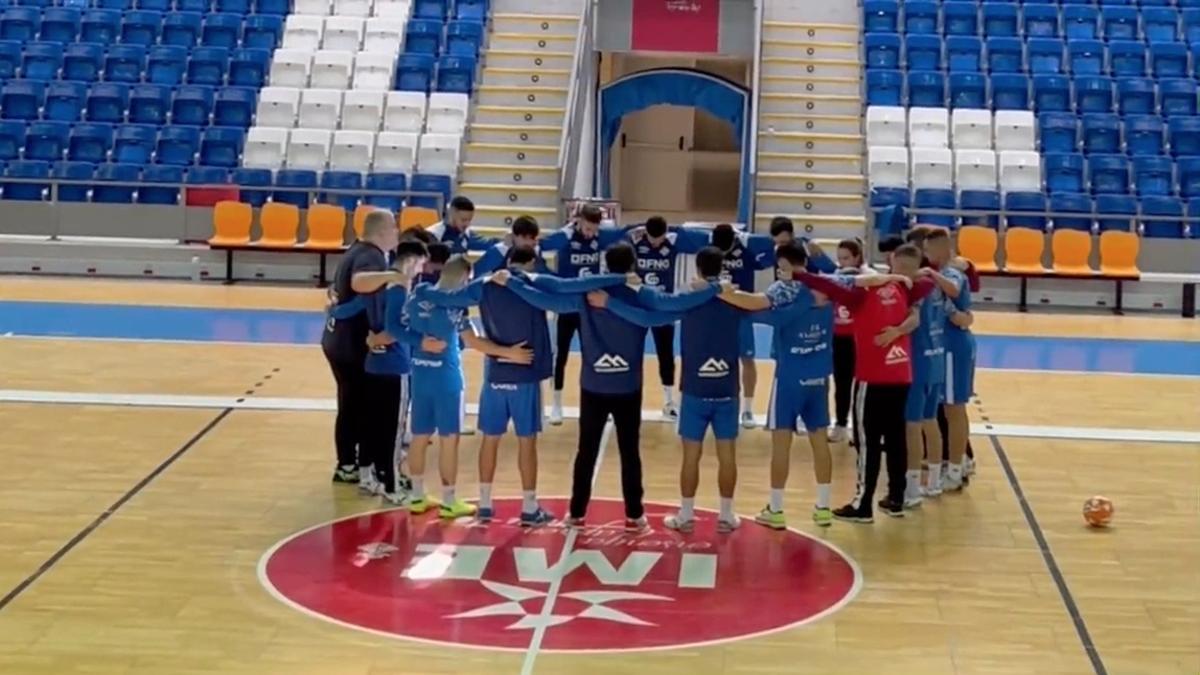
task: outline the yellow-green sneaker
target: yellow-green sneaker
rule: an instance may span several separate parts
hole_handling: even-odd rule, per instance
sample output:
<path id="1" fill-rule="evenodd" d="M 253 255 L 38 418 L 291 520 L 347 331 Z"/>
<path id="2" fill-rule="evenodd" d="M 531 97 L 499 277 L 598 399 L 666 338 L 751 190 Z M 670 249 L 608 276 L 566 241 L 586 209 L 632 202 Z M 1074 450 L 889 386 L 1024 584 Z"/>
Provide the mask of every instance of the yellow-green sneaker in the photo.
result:
<path id="1" fill-rule="evenodd" d="M 422 514 L 431 509 L 439 506 L 439 501 L 427 496 L 418 498 L 411 498 L 409 502 L 409 512 L 417 515 Z"/>
<path id="2" fill-rule="evenodd" d="M 832 525 L 833 519 L 833 513 L 831 509 L 826 507 L 827 508 L 814 507 L 812 517 L 814 523 L 821 527 L 828 527 Z"/>
<path id="3" fill-rule="evenodd" d="M 773 511 L 769 506 L 765 506 L 755 518 L 756 522 L 773 529 L 780 530 L 786 529 L 786 521 L 783 511 Z"/>
<path id="4" fill-rule="evenodd" d="M 439 509 L 439 517 L 446 519 L 455 519 L 461 517 L 465 517 L 474 516 L 477 512 L 477 507 L 473 504 L 468 503 L 461 500 L 457 500 L 448 504 L 442 504 Z"/>

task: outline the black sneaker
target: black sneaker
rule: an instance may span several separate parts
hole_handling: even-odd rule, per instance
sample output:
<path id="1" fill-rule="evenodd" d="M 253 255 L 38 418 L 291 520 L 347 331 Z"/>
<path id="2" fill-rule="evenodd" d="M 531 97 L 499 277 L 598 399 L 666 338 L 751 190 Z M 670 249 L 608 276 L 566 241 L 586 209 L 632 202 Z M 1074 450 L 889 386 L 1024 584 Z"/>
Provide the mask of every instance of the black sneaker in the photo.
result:
<path id="1" fill-rule="evenodd" d="M 357 484 L 359 480 L 358 470 L 356 466 L 349 465 L 347 466 L 337 466 L 333 474 L 332 481 L 336 483 Z"/>
<path id="2" fill-rule="evenodd" d="M 879 501 L 877 505 L 885 514 L 891 517 L 898 518 L 905 517 L 903 504 L 895 502 L 885 498 Z"/>
<path id="3" fill-rule="evenodd" d="M 839 520 L 851 522 L 868 524 L 873 522 L 873 515 L 868 509 L 856 508 L 850 504 L 846 505 L 833 510 L 833 517 Z"/>

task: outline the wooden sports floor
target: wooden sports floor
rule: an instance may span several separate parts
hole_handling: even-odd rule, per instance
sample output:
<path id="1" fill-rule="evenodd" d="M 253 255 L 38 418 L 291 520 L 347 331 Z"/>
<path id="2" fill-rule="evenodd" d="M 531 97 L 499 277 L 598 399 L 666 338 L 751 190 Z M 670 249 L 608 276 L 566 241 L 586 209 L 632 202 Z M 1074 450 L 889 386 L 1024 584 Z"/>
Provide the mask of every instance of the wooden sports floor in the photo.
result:
<path id="1" fill-rule="evenodd" d="M 903 519 L 819 529 L 808 520 L 813 491 L 807 443 L 797 441 L 786 506 L 794 532 L 769 532 L 749 520 L 766 501 L 768 435 L 756 429 L 739 438 L 738 532 L 719 536 L 703 525 L 687 539 L 656 526 L 640 559 L 660 562 L 642 577 L 622 560 L 645 548 L 602 532 L 524 534 L 504 521 L 483 529 L 390 513 L 358 517 L 382 506 L 332 482 L 332 380 L 316 346 L 28 337 L 17 330 L 0 347 L 0 673 L 200 673 L 313 674 L 528 673 L 575 674 L 876 673 L 936 675 L 951 673 L 1196 675 L 1200 665 L 1200 379 L 1185 376 L 996 369 L 980 372 L 973 412 L 978 473 L 964 494 L 944 496 Z M 0 301 L 316 311 L 322 304 L 318 290 L 180 284 L 0 278 Z M 1197 322 L 1174 318 L 980 314 L 979 334 L 1200 343 Z M 645 422 L 642 445 L 647 500 L 669 506 L 677 503 L 678 443 L 668 424 Z M 566 495 L 577 428 L 571 419 L 541 437 L 541 494 Z M 596 481 L 596 521 L 620 518 L 616 440 L 608 443 Z M 1118 511 L 1112 528 L 1085 528 L 1079 508 L 1094 493 L 1111 497 Z M 854 491 L 854 451 L 835 445 L 834 502 L 843 503 Z M 503 444 L 497 496 L 520 496 L 512 439 Z M 459 492 L 474 498 L 477 437 L 464 437 Z M 716 509 L 715 464 L 708 447 L 697 506 Z M 600 551 L 583 565 L 556 565 L 554 557 L 570 549 Z M 648 359 L 646 409 L 661 407 L 653 359 Z M 465 543 L 492 553 L 472 579 Z M 771 366 L 761 361 L 757 412 L 765 412 Z M 469 355 L 470 401 L 477 395 L 480 362 Z M 578 360 L 573 355 L 567 400 L 573 406 Z M 601 596 L 599 592 L 653 594 L 658 600 Z"/>

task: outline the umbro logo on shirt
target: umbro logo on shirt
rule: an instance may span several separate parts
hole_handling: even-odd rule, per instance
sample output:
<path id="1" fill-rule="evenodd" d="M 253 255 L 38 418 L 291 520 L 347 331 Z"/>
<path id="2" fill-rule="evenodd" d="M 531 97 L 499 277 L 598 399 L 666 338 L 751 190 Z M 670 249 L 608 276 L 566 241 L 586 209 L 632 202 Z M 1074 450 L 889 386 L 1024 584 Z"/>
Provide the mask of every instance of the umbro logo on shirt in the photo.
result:
<path id="1" fill-rule="evenodd" d="M 620 373 L 629 371 L 629 364 L 625 359 L 618 355 L 603 354 L 593 365 L 594 370 L 598 373 Z"/>
<path id="2" fill-rule="evenodd" d="M 723 359 L 710 358 L 700 367 L 698 373 L 700 377 L 716 378 L 726 376 L 730 373 L 728 363 Z"/>
<path id="3" fill-rule="evenodd" d="M 906 362 L 909 360 L 909 356 L 902 346 L 898 345 L 893 345 L 886 354 L 885 359 L 885 363 L 891 365 Z"/>

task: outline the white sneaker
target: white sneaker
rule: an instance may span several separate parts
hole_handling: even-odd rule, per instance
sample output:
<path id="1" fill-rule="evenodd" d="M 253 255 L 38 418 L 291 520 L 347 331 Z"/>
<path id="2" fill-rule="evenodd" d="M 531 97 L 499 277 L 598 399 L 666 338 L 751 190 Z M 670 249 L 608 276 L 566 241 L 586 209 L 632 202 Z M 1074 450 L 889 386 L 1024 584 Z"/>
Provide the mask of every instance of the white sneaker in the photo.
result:
<path id="1" fill-rule="evenodd" d="M 913 509 L 920 508 L 923 503 L 923 498 L 920 496 L 906 496 L 904 502 L 904 508 L 909 509 Z"/>
<path id="2" fill-rule="evenodd" d="M 942 484 L 940 480 L 936 486 L 926 486 L 921 488 L 923 497 L 932 498 L 940 497 L 943 491 Z"/>
<path id="3" fill-rule="evenodd" d="M 727 520 L 719 518 L 717 524 L 717 533 L 730 533 L 736 530 L 740 525 L 740 518 L 734 516 L 732 520 Z"/>
<path id="4" fill-rule="evenodd" d="M 968 476 L 973 476 L 976 472 L 976 464 L 974 459 L 970 457 L 964 457 L 963 464 L 963 475 Z"/>
<path id="5" fill-rule="evenodd" d="M 380 493 L 384 502 L 399 507 L 407 507 L 409 503 L 409 493 L 402 490 L 398 490 L 394 492 L 381 491 Z"/>
<path id="6" fill-rule="evenodd" d="M 678 421 L 679 415 L 677 406 L 673 403 L 666 403 L 662 410 L 662 416 L 664 420 L 673 422 Z"/>
<path id="7" fill-rule="evenodd" d="M 556 426 L 563 424 L 563 411 L 561 406 L 557 405 L 553 405 L 549 417 L 549 424 Z"/>
<path id="8" fill-rule="evenodd" d="M 754 415 L 751 411 L 744 411 L 741 415 L 741 424 L 744 429 L 754 429 L 757 425 Z"/>
<path id="9" fill-rule="evenodd" d="M 694 519 L 683 519 L 677 514 L 664 517 L 663 522 L 664 526 L 669 529 L 685 533 L 691 533 L 694 529 Z"/>
<path id="10" fill-rule="evenodd" d="M 957 492 L 963 490 L 963 482 L 961 477 L 953 478 L 948 475 L 943 475 L 941 483 L 941 492 Z"/>
<path id="11" fill-rule="evenodd" d="M 830 428 L 828 435 L 828 441 L 831 443 L 842 443 L 849 440 L 849 433 L 847 427 L 841 426 L 834 426 Z"/>
<path id="12" fill-rule="evenodd" d="M 364 475 L 360 472 L 360 479 L 358 485 L 358 490 L 361 495 L 371 497 L 383 494 L 384 490 L 384 485 L 377 479 L 372 471 Z"/>

